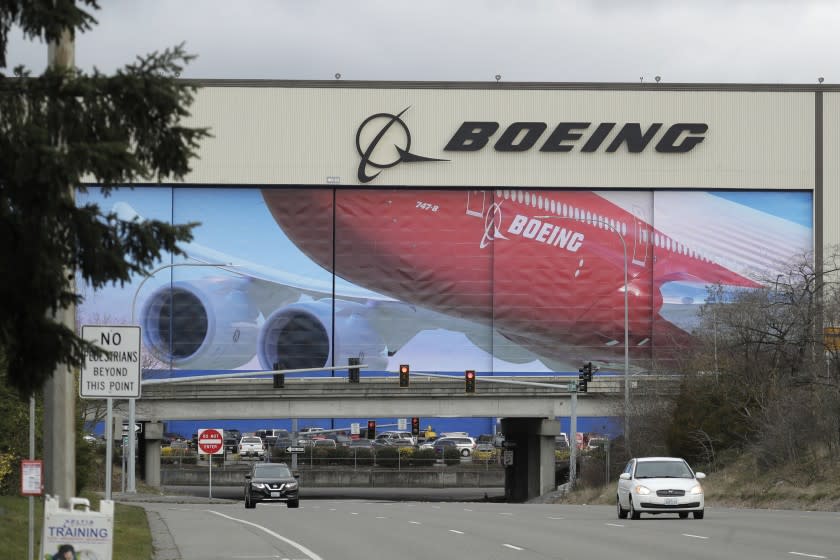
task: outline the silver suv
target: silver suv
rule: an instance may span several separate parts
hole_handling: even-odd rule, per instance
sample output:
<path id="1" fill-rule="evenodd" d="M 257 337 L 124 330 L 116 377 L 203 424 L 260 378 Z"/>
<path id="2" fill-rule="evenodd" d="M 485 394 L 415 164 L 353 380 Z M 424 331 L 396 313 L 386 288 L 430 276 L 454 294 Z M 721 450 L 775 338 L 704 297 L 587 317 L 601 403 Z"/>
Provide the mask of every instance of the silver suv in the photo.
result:
<path id="1" fill-rule="evenodd" d="M 453 441 L 463 457 L 468 457 L 476 450 L 476 441 L 472 437 L 460 436 L 453 436 L 451 437 L 446 437 L 438 439 L 435 443 L 442 441 Z"/>

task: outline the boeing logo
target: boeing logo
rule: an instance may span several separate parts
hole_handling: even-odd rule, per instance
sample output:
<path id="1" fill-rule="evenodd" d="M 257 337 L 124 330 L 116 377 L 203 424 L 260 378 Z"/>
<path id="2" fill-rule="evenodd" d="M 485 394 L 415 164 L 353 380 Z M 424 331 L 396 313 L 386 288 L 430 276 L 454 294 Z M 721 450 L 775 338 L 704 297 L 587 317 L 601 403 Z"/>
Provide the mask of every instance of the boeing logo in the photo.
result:
<path id="1" fill-rule="evenodd" d="M 705 123 L 677 123 L 666 125 L 660 121 L 644 125 L 638 122 L 560 122 L 550 126 L 545 122 L 513 122 L 503 128 L 495 121 L 464 121 L 442 149 L 448 152 L 477 152 L 492 144 L 493 151 L 505 153 L 526 152 L 534 148 L 543 153 L 562 154 L 572 152 L 588 153 L 599 152 L 610 154 L 618 152 L 623 147 L 627 153 L 636 154 L 644 152 L 650 145 L 655 152 L 666 154 L 683 154 L 691 151 L 704 141 L 709 126 Z M 427 157 L 411 153 L 411 133 L 402 118 L 408 107 L 397 114 L 377 113 L 364 120 L 356 132 L 356 147 L 359 155 L 358 180 L 362 183 L 368 183 L 377 177 L 381 171 L 401 163 L 450 161 L 446 159 Z M 368 167 L 379 169 L 375 173 L 369 174 Z M 493 138 L 501 128 L 499 138 Z"/>
<path id="2" fill-rule="evenodd" d="M 517 214 L 507 228 L 506 233 L 560 248 L 573 252 L 577 252 L 583 244 L 585 238 L 584 234 L 547 222 L 543 222 L 538 219 Z M 497 239 L 509 240 L 502 232 L 502 209 L 500 203 L 494 203 L 489 207 L 485 217 L 485 224 L 484 233 L 480 243 L 480 248 L 484 249 Z"/>
<path id="3" fill-rule="evenodd" d="M 411 153 L 411 134 L 405 122 L 400 118 L 409 108 L 409 106 L 398 114 L 380 113 L 372 115 L 363 121 L 357 130 L 356 139 L 356 147 L 361 159 L 358 170 L 358 180 L 362 183 L 367 183 L 374 179 L 380 174 L 381 170 L 393 167 L 402 162 L 409 163 L 421 162 L 444 161 L 449 160 L 426 157 Z M 394 151 L 388 155 L 389 147 L 383 140 L 387 135 L 390 140 L 397 140 L 402 144 L 392 143 Z M 368 175 L 367 170 L 368 166 L 379 169 L 375 174 Z M 388 158 L 381 161 L 376 157 Z M 395 124 L 399 130 L 392 130 Z M 367 144 L 363 147 L 363 138 Z M 380 143 L 386 144 L 380 148 Z"/>
<path id="4" fill-rule="evenodd" d="M 500 229 L 502 218 L 501 205 L 498 203 L 493 203 L 490 207 L 485 217 L 485 227 L 484 234 L 480 243 L 480 248 L 483 249 L 490 245 L 490 243 L 496 239 L 508 239 L 501 233 Z"/>

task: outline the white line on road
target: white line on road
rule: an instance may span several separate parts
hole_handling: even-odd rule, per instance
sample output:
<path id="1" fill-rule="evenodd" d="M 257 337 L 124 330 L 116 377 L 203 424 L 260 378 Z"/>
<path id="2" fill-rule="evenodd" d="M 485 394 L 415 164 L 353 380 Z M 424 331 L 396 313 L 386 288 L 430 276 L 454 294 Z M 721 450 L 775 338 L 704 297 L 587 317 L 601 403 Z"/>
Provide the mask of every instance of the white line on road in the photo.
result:
<path id="1" fill-rule="evenodd" d="M 376 519 L 386 519 L 386 517 L 384 516 L 377 516 Z"/>
<path id="2" fill-rule="evenodd" d="M 503 546 L 508 548 L 520 551 L 524 550 L 523 548 L 513 545 L 505 543 L 504 542 Z"/>
<path id="3" fill-rule="evenodd" d="M 796 552 L 789 552 L 789 554 L 806 557 L 815 558 L 819 558 L 824 559 L 827 557 L 826 556 L 811 554 Z"/>
<path id="4" fill-rule="evenodd" d="M 351 515 L 359 515 L 359 513 L 357 512 L 351 512 Z"/>
<path id="5" fill-rule="evenodd" d="M 205 510 L 210 513 L 233 521 L 254 527 L 261 530 L 270 535 L 294 547 L 306 555 L 312 560 L 323 560 L 321 557 L 306 547 L 267 528 L 257 524 L 241 519 L 236 518 L 211 510 Z"/>
<path id="6" fill-rule="evenodd" d="M 705 536 L 696 535 L 683 533 L 682 535 L 690 538 L 705 539 L 709 539 L 709 537 Z"/>
<path id="7" fill-rule="evenodd" d="M 626 525 L 621 524 L 607 523 L 604 525 L 615 527 L 623 527 Z"/>
<path id="8" fill-rule="evenodd" d="M 514 514 L 513 513 L 507 512 L 499 512 L 498 515 L 505 515 L 509 516 Z"/>
<path id="9" fill-rule="evenodd" d="M 563 520 L 566 518 L 562 517 L 547 517 L 547 519 L 554 520 Z"/>
<path id="10" fill-rule="evenodd" d="M 418 521 L 409 521 L 410 524 L 414 524 L 419 525 L 422 523 Z"/>
<path id="11" fill-rule="evenodd" d="M 464 532 L 456 530 L 451 529 L 448 531 L 454 533 L 459 534 L 464 534 Z"/>
<path id="12" fill-rule="evenodd" d="M 474 511 L 472 509 L 464 508 L 464 511 L 470 512 Z"/>

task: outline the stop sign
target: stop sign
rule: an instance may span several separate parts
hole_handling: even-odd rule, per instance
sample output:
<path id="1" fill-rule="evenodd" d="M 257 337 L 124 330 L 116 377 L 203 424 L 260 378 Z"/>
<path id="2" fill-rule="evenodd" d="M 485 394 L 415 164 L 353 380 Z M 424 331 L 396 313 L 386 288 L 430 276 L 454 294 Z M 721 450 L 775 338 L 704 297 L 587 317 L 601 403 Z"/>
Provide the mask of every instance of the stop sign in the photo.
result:
<path id="1" fill-rule="evenodd" d="M 198 438 L 197 443 L 199 452 L 205 454 L 218 454 L 223 453 L 224 448 L 223 431 L 220 429 L 200 429 L 198 432 Z"/>

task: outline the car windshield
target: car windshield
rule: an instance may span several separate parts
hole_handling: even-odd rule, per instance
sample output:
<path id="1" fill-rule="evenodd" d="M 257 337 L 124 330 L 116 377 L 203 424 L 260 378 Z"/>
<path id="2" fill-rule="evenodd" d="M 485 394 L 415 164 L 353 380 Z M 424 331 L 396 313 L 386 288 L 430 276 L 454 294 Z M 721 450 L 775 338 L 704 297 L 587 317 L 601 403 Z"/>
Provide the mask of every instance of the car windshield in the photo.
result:
<path id="1" fill-rule="evenodd" d="M 289 478 L 292 476 L 290 471 L 287 466 L 278 464 L 263 464 L 259 465 L 256 465 L 254 469 L 254 476 L 261 478 Z"/>
<path id="2" fill-rule="evenodd" d="M 645 461 L 637 463 L 635 474 L 635 478 L 693 478 L 693 475 L 687 465 L 681 461 Z"/>

